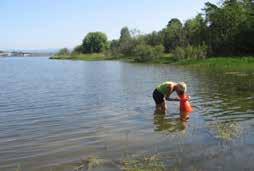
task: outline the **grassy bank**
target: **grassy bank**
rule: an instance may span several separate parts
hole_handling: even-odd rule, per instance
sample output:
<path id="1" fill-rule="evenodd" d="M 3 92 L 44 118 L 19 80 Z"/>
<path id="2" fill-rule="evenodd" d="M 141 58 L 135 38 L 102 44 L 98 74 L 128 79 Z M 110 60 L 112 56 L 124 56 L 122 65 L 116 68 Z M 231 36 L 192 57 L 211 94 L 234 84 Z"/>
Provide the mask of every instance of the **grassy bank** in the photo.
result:
<path id="1" fill-rule="evenodd" d="M 105 56 L 105 54 L 101 53 L 94 53 L 92 54 L 78 54 L 66 55 L 62 55 L 60 56 L 56 55 L 49 58 L 52 59 L 67 60 L 80 60 L 89 61 L 93 61 L 108 60 L 113 59 L 113 58 Z"/>
<path id="2" fill-rule="evenodd" d="M 254 57 L 213 57 L 203 60 L 188 60 L 176 62 L 177 65 L 183 65 L 195 67 L 199 67 L 216 68 L 223 68 L 228 69 L 226 68 L 233 69 L 249 69 L 254 70 Z"/>
<path id="3" fill-rule="evenodd" d="M 102 53 L 95 53 L 91 54 L 81 54 L 63 55 L 55 55 L 49 58 L 51 59 L 68 60 L 75 60 L 92 61 L 111 60 L 120 60 L 128 62 L 134 62 L 136 61 L 132 58 L 134 57 L 116 57 L 108 56 Z M 142 63 L 155 63 L 168 64 L 173 63 L 174 60 L 173 59 L 171 54 L 163 54 L 160 58 L 154 59 L 150 61 L 144 62 Z"/>
<path id="4" fill-rule="evenodd" d="M 217 68 L 215 67 L 224 68 L 235 68 L 250 69 L 254 69 L 254 57 L 248 56 L 250 57 L 212 57 L 207 59 L 201 60 L 191 60 L 175 61 L 172 55 L 173 54 L 164 54 L 159 58 L 158 58 L 142 63 L 149 63 L 168 64 L 172 64 L 189 66 L 196 67 L 202 67 Z M 102 53 L 95 53 L 93 54 L 80 54 L 68 55 L 54 56 L 49 59 L 53 59 L 72 60 L 96 61 L 107 60 L 114 60 L 112 59 L 122 60 L 128 62 L 135 62 L 135 60 L 131 57 L 123 57 L 119 58 L 113 57 L 109 57 Z"/>
<path id="5" fill-rule="evenodd" d="M 152 63 L 165 64 L 171 64 L 175 62 L 175 60 L 173 58 L 172 54 L 164 54 L 159 58 L 153 59 L 153 60 L 148 62 L 148 63 Z"/>

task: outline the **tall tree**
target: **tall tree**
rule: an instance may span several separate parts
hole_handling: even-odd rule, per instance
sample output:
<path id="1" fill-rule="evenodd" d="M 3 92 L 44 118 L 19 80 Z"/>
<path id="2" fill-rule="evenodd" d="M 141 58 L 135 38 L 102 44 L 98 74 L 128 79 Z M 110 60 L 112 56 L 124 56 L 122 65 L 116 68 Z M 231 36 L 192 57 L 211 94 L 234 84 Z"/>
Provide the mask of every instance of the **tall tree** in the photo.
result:
<path id="1" fill-rule="evenodd" d="M 123 43 L 129 41 L 131 39 L 131 35 L 129 30 L 128 27 L 123 27 L 120 32 L 120 41 L 119 39 L 120 43 Z"/>
<path id="2" fill-rule="evenodd" d="M 153 31 L 153 32 L 144 36 L 144 40 L 146 44 L 153 46 L 155 46 L 163 44 L 163 42 L 161 34 L 155 31 Z"/>
<path id="3" fill-rule="evenodd" d="M 219 55 L 231 55 L 239 53 L 241 53 L 237 47 L 238 41 L 237 35 L 241 34 L 243 28 L 242 27 L 243 23 L 247 20 L 246 10 L 243 5 L 243 1 L 231 0 L 226 0 L 221 7 L 219 7 L 215 5 L 210 3 L 206 3 L 205 7 L 206 19 L 209 25 L 209 46 L 210 44 L 212 50 L 212 54 Z"/>
<path id="4" fill-rule="evenodd" d="M 184 37 L 186 40 L 186 42 L 185 43 L 196 46 L 199 45 L 200 45 L 206 42 L 206 34 L 207 28 L 205 20 L 200 13 L 194 19 L 190 19 L 185 22 L 184 27 Z"/>
<path id="5" fill-rule="evenodd" d="M 254 1 L 250 0 L 243 0 L 243 6 L 245 10 L 246 18 L 246 20 L 242 21 L 241 25 L 240 26 L 241 31 L 237 36 L 236 41 L 237 39 L 237 47 L 241 53 L 244 53 L 248 55 L 253 55 L 254 53 L 254 14 Z"/>
<path id="6" fill-rule="evenodd" d="M 119 50 L 122 55 L 126 56 L 131 55 L 131 53 L 134 48 L 134 47 L 131 35 L 129 30 L 128 27 L 123 27 L 120 32 L 119 46 Z"/>
<path id="7" fill-rule="evenodd" d="M 108 45 L 107 38 L 106 34 L 101 32 L 89 32 L 85 37 L 83 41 L 82 48 L 84 53 L 99 53 L 106 49 L 107 49 Z"/>
<path id="8" fill-rule="evenodd" d="M 164 30 L 163 28 L 163 44 L 166 52 L 169 52 L 173 50 L 178 46 L 181 45 L 182 41 L 182 24 L 180 20 L 175 18 L 169 21 L 167 26 Z"/>

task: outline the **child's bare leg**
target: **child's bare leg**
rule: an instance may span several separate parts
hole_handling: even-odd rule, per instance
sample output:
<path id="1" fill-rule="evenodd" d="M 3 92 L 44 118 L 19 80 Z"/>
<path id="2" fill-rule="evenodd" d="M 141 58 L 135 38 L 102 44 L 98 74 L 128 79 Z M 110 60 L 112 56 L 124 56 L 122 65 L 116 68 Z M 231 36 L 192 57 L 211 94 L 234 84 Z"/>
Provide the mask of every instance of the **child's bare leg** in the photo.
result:
<path id="1" fill-rule="evenodd" d="M 164 113 L 165 114 L 167 110 L 167 106 L 165 100 L 161 105 L 161 109 L 162 113 Z"/>
<path id="2" fill-rule="evenodd" d="M 159 104 L 156 104 L 156 106 L 155 113 L 159 113 L 161 109 L 161 108 Z"/>
<path id="3" fill-rule="evenodd" d="M 186 121 L 190 118 L 189 113 L 190 112 L 181 112 L 180 117 L 180 118 L 182 121 Z"/>
<path id="4" fill-rule="evenodd" d="M 165 114 L 164 109 L 164 104 L 162 103 L 160 104 L 156 104 L 156 107 L 155 114 Z"/>
<path id="5" fill-rule="evenodd" d="M 156 104 L 156 110 L 160 110 L 161 108 L 160 104 Z"/>

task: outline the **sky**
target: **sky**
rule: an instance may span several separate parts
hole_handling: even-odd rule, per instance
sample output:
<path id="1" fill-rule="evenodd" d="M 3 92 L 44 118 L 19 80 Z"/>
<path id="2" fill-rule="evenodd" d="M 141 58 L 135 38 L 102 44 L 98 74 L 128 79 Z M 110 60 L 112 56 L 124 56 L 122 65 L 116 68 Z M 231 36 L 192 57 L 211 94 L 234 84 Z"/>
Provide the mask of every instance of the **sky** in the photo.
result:
<path id="1" fill-rule="evenodd" d="M 127 26 L 131 29 L 138 29 L 143 33 L 147 33 L 160 30 L 167 25 L 168 21 L 173 18 L 179 18 L 182 22 L 194 17 L 197 13 L 202 12 L 203 5 L 209 0 L 1 0 L 0 5 L 0 14 L 1 18 L 0 23 L 0 50 L 13 49 L 37 49 L 60 48 L 64 47 L 71 48 L 81 43 L 83 39 L 88 32 L 101 31 L 107 34 L 109 40 L 120 38 L 120 28 Z M 217 4 L 219 0 L 210 0 L 208 1 Z"/>

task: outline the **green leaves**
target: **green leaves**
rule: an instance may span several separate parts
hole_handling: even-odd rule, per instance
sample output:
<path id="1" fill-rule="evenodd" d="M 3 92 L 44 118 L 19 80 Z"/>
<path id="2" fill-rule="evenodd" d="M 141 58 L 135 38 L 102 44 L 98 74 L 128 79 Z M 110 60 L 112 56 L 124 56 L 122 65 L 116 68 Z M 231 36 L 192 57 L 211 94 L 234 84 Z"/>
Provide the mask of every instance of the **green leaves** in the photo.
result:
<path id="1" fill-rule="evenodd" d="M 188 20 L 183 24 L 179 19 L 175 18 L 171 19 L 165 27 L 159 31 L 154 31 L 148 34 L 142 34 L 136 29 L 131 30 L 127 27 L 123 27 L 120 32 L 120 38 L 116 40 L 112 40 L 109 45 L 106 34 L 99 32 L 92 32 L 87 34 L 80 46 L 75 47 L 73 53 L 77 54 L 86 53 L 102 53 L 119 58 L 124 57 L 133 59 L 140 62 L 145 61 L 149 61 L 161 57 L 163 52 L 168 53 L 172 53 L 175 55 L 175 59 L 202 59 L 209 55 L 210 56 L 223 56 L 254 55 L 254 4 L 253 0 L 224 0 L 220 5 L 216 5 L 207 1 L 203 10 L 203 14 L 199 14 L 194 18 Z M 70 53 L 66 50 L 59 53 L 65 55 Z"/>
<path id="2" fill-rule="evenodd" d="M 134 50 L 135 61 L 140 62 L 147 62 L 160 57 L 162 56 L 164 49 L 162 45 L 160 45 L 153 47 L 149 45 L 141 44 L 139 46 L 138 44 Z"/>
<path id="3" fill-rule="evenodd" d="M 82 47 L 83 51 L 83 53 L 98 53 L 102 52 L 109 47 L 108 46 L 107 38 L 106 34 L 105 34 L 101 32 L 91 32 L 87 34 L 83 41 Z"/>
<path id="4" fill-rule="evenodd" d="M 212 54 L 219 55 L 228 55 L 248 53 L 247 48 L 248 52 L 252 45 L 247 43 L 253 37 L 254 31 L 253 27 L 247 31 L 250 37 L 246 37 L 246 28 L 248 28 L 248 25 L 251 20 L 249 11 L 251 10 L 250 6 L 251 2 L 247 0 L 246 1 L 226 0 L 220 8 L 215 5 L 210 3 L 206 3 L 205 12 L 206 16 L 206 20 L 208 24 L 208 33 L 209 37 L 208 44 L 212 50 Z M 241 39 L 243 36 L 246 40 Z"/>
<path id="5" fill-rule="evenodd" d="M 182 23 L 177 19 L 173 19 L 171 20 L 170 20 L 167 26 L 163 31 L 163 44 L 166 52 L 169 52 L 176 48 L 176 47 L 181 45 L 181 41 L 183 37 L 182 33 Z"/>

